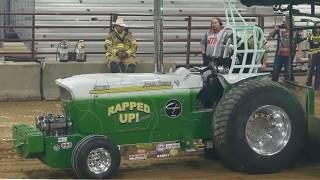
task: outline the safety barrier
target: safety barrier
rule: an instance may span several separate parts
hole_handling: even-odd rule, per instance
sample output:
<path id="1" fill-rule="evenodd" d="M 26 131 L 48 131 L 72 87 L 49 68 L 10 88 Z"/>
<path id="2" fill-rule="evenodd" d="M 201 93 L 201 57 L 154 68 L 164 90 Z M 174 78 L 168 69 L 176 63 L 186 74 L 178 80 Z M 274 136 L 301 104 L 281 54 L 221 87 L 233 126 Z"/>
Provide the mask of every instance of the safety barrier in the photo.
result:
<path id="1" fill-rule="evenodd" d="M 6 62 L 4 63 L 0 63 L 0 101 L 21 100 L 37 100 L 41 99 L 40 88 L 40 64 L 33 62 Z"/>

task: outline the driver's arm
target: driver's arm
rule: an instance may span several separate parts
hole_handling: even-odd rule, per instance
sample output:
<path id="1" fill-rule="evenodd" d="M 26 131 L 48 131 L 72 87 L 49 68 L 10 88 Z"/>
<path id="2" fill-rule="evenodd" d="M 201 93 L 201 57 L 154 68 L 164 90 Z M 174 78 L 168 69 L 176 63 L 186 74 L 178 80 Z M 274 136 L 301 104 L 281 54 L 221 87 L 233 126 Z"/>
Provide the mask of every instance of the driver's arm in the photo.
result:
<path id="1" fill-rule="evenodd" d="M 267 51 L 264 55 L 263 59 L 262 68 L 262 69 L 266 69 L 267 65 Z"/>

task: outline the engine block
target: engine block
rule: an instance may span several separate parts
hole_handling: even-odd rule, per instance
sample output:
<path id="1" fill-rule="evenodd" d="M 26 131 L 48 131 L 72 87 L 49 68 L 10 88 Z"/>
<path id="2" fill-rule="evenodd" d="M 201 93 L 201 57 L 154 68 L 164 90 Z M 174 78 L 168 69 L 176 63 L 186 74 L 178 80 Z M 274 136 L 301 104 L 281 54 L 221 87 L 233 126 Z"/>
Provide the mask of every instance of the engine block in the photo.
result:
<path id="1" fill-rule="evenodd" d="M 68 134 L 69 131 L 72 124 L 70 120 L 64 116 L 62 115 L 54 116 L 53 114 L 50 114 L 46 115 L 36 116 L 36 127 L 42 132 L 49 135 L 54 136 L 64 135 Z"/>

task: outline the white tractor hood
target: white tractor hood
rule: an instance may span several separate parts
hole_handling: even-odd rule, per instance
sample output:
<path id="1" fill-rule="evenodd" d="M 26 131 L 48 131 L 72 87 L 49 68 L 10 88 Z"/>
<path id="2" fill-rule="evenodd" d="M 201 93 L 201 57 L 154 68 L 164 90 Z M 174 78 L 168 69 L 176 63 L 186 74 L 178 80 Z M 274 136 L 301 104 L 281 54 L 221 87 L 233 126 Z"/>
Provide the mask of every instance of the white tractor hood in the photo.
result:
<path id="1" fill-rule="evenodd" d="M 178 89 L 202 88 L 202 79 L 200 75 L 193 74 L 188 70 L 184 68 L 179 68 L 173 73 L 164 74 L 146 73 L 134 73 L 130 74 L 116 73 L 85 74 L 81 75 L 77 75 L 70 77 L 56 80 L 56 84 L 63 88 L 67 89 L 71 93 L 72 97 L 76 99 L 83 98 L 88 98 L 95 94 L 118 94 L 134 92 L 141 91 L 153 91 L 158 90 L 158 91 Z"/>

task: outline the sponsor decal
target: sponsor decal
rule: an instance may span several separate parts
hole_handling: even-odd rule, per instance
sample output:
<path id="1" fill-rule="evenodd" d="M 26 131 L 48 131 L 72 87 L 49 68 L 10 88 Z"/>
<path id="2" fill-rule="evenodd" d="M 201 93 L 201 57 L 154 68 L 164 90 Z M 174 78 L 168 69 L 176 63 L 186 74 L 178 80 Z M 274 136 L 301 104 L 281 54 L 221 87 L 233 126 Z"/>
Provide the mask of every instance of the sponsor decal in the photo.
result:
<path id="1" fill-rule="evenodd" d="M 152 81 L 150 82 L 145 82 L 144 85 L 140 86 L 119 87 L 117 88 L 110 88 L 110 86 L 102 87 L 106 85 L 101 85 L 101 87 L 95 88 L 89 91 L 91 92 L 88 93 L 93 94 L 98 94 L 117 93 L 128 92 L 141 91 L 158 90 L 171 89 L 174 87 L 170 81 Z"/>
<path id="2" fill-rule="evenodd" d="M 94 86 L 94 90 L 109 90 L 110 89 L 110 85 L 106 84 L 104 85 L 96 85 Z"/>
<path id="3" fill-rule="evenodd" d="M 193 144 L 203 144 L 203 140 L 201 139 L 193 139 Z"/>
<path id="4" fill-rule="evenodd" d="M 144 144 L 136 144 L 135 147 L 139 149 L 152 149 L 153 148 L 153 144 L 151 143 L 148 143 Z"/>
<path id="5" fill-rule="evenodd" d="M 193 146 L 198 149 L 204 149 L 205 147 L 205 145 L 202 139 L 194 139 L 193 142 Z"/>
<path id="6" fill-rule="evenodd" d="M 172 118 L 176 118 L 177 117 L 181 114 L 182 110 L 182 105 L 180 101 L 174 99 L 167 102 L 167 104 L 165 106 L 165 111 L 168 116 L 168 117 Z"/>
<path id="7" fill-rule="evenodd" d="M 132 154 L 134 155 L 129 155 L 129 160 L 146 160 L 147 158 L 147 154 Z"/>
<path id="8" fill-rule="evenodd" d="M 62 149 L 70 149 L 72 146 L 72 142 L 64 142 L 66 143 L 61 143 L 61 145 L 60 145 Z"/>
<path id="9" fill-rule="evenodd" d="M 156 150 L 158 153 L 162 153 L 165 152 L 166 148 L 166 144 L 162 143 L 156 145 Z"/>
<path id="10" fill-rule="evenodd" d="M 57 144 L 53 146 L 53 151 L 60 151 L 60 149 L 61 149 L 59 144 Z"/>
<path id="11" fill-rule="evenodd" d="M 177 156 L 178 154 L 178 150 L 176 149 L 171 149 L 169 152 L 170 156 Z"/>
<path id="12" fill-rule="evenodd" d="M 147 150 L 145 149 L 138 149 L 137 152 L 137 154 L 146 154 L 147 152 Z"/>
<path id="13" fill-rule="evenodd" d="M 131 101 L 129 102 L 124 102 L 113 105 L 107 108 L 107 113 L 109 117 L 113 115 L 118 115 L 119 122 L 124 124 L 136 122 L 136 123 L 140 122 L 141 117 L 141 113 L 146 114 L 150 114 L 150 106 L 147 104 L 141 102 L 137 102 Z"/>
<path id="14" fill-rule="evenodd" d="M 170 144 L 166 144 L 166 149 L 180 149 L 180 143 L 172 143 Z"/>
<path id="15" fill-rule="evenodd" d="M 194 148 L 188 148 L 184 150 L 187 152 L 194 152 L 198 151 Z"/>
<path id="16" fill-rule="evenodd" d="M 143 86 L 145 88 L 151 88 L 149 87 L 157 88 L 161 87 L 162 88 L 167 88 L 165 87 L 169 88 L 172 88 L 172 83 L 169 81 L 162 81 L 158 80 L 160 81 L 155 81 L 145 82 Z"/>
<path id="17" fill-rule="evenodd" d="M 181 151 L 178 147 L 182 148 L 181 147 L 181 143 L 177 140 L 175 141 L 169 141 L 153 143 L 128 144 L 122 145 L 121 144 L 120 152 L 121 156 L 128 158 L 130 155 L 130 160 L 145 159 L 145 158 L 150 159 L 162 157 L 169 157 L 180 156 L 181 152 Z"/>
<path id="18" fill-rule="evenodd" d="M 58 137 L 58 143 L 68 142 L 67 141 L 67 137 Z"/>
<path id="19" fill-rule="evenodd" d="M 161 158 L 170 157 L 170 154 L 159 154 L 158 153 L 157 158 Z"/>
<path id="20" fill-rule="evenodd" d="M 157 154 L 157 151 L 148 151 L 147 154 L 148 156 L 152 156 Z"/>

